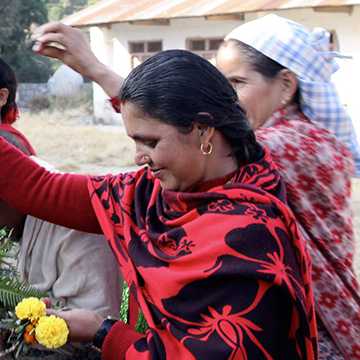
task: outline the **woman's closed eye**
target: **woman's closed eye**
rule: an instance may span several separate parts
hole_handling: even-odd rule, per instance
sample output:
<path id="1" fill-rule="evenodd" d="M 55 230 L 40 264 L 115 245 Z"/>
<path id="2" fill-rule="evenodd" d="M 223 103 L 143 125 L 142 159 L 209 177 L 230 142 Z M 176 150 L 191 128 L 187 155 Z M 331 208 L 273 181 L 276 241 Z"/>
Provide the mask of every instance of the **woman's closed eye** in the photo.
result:
<path id="1" fill-rule="evenodd" d="M 143 146 L 154 149 L 159 141 L 159 139 L 153 138 L 149 138 L 137 135 L 129 137 L 135 142 L 136 146 Z"/>
<path id="2" fill-rule="evenodd" d="M 144 140 L 142 141 L 143 145 L 144 145 L 150 148 L 155 148 L 158 142 L 158 140 Z"/>
<path id="3" fill-rule="evenodd" d="M 246 85 L 246 83 L 247 83 L 245 79 L 239 78 L 230 78 L 229 80 L 233 87 L 238 89 L 239 88 L 240 88 Z"/>

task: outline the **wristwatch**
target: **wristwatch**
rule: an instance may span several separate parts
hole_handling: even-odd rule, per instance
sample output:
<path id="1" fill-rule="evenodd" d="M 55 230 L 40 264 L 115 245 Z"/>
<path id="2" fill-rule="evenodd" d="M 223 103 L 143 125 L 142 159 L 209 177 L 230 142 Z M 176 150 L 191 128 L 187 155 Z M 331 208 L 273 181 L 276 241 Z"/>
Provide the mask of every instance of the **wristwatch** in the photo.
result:
<path id="1" fill-rule="evenodd" d="M 112 327 L 118 320 L 110 317 L 107 317 L 102 323 L 100 327 L 97 331 L 93 339 L 93 344 L 96 348 L 101 349 L 105 338 L 108 333 Z"/>

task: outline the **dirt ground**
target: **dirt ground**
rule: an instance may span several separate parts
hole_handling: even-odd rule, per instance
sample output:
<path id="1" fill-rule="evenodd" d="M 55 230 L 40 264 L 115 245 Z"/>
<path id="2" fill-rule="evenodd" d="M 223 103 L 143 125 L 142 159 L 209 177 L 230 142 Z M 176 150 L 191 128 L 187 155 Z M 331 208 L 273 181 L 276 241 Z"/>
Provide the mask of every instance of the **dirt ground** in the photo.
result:
<path id="1" fill-rule="evenodd" d="M 75 110 L 62 112 L 56 111 L 46 111 L 36 114 L 24 113 L 18 121 L 16 125 L 27 137 L 40 157 L 56 167 L 60 171 L 85 173 L 102 173 L 110 169 L 133 165 L 134 144 L 126 135 L 122 127 L 118 126 L 90 126 L 83 121 L 87 119 L 87 116 L 81 116 L 81 110 Z"/>
<path id="2" fill-rule="evenodd" d="M 118 172 L 133 166 L 134 145 L 120 126 L 90 126 L 83 123 L 80 111 L 65 112 L 43 112 L 34 116 L 25 112 L 18 124 L 18 128 L 26 135 L 37 151 L 39 156 L 63 171 L 92 174 L 102 174 Z M 355 267 L 357 275 L 360 279 L 360 179 L 353 179 L 353 206 L 354 220 L 357 242 L 357 250 L 355 256 Z"/>

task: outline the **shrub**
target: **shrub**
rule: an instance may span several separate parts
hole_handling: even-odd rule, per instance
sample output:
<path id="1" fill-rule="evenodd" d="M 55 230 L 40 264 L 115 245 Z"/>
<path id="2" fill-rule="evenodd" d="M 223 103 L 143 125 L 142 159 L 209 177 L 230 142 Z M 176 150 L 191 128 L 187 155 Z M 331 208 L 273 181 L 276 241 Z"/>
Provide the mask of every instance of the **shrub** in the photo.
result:
<path id="1" fill-rule="evenodd" d="M 38 96 L 34 97 L 29 101 L 28 106 L 30 111 L 33 112 L 37 112 L 49 109 L 51 105 L 50 101 L 48 97 L 44 95 L 45 96 Z"/>

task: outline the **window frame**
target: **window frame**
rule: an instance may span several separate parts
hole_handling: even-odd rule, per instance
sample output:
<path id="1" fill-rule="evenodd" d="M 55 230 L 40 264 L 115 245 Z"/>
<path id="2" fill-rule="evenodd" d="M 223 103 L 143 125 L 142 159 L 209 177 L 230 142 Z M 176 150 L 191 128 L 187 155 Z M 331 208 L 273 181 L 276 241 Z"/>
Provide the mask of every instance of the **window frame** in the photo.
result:
<path id="1" fill-rule="evenodd" d="M 219 48 L 215 49 L 210 49 L 210 42 L 213 41 L 219 41 L 219 46 L 223 40 L 223 37 L 218 36 L 220 37 L 191 37 L 186 39 L 186 48 L 187 50 L 199 55 L 209 60 L 214 59 Z M 204 41 L 205 43 L 205 50 L 193 50 L 191 46 L 191 45 L 193 41 Z"/>
<path id="2" fill-rule="evenodd" d="M 163 50 L 163 40 L 159 39 L 156 39 L 152 40 L 142 40 L 128 41 L 128 50 L 130 57 L 131 63 L 131 67 L 132 69 L 153 55 Z M 144 51 L 142 52 L 132 52 L 132 46 L 135 44 L 143 44 L 144 46 Z M 148 49 L 149 47 L 149 43 L 160 43 L 160 50 L 156 51 L 153 51 L 149 52 Z"/>

